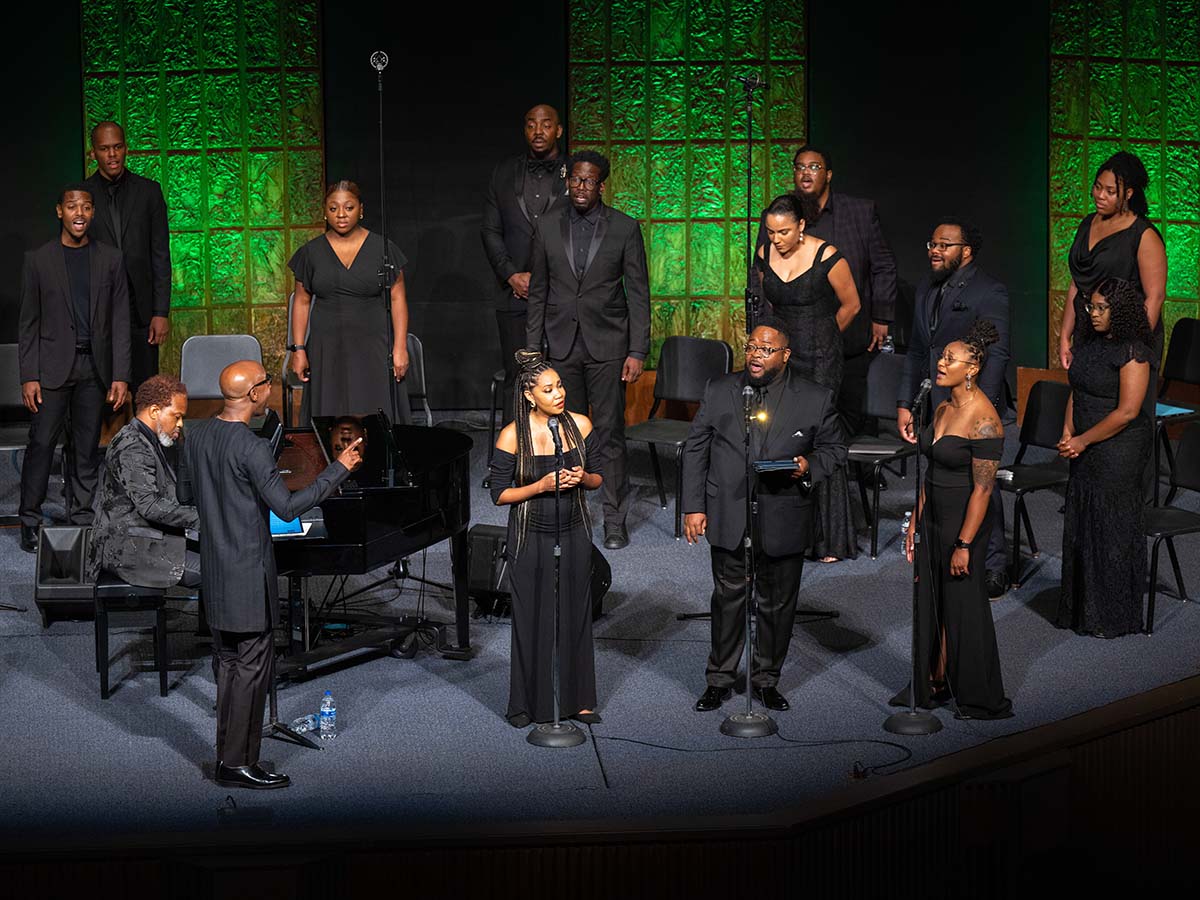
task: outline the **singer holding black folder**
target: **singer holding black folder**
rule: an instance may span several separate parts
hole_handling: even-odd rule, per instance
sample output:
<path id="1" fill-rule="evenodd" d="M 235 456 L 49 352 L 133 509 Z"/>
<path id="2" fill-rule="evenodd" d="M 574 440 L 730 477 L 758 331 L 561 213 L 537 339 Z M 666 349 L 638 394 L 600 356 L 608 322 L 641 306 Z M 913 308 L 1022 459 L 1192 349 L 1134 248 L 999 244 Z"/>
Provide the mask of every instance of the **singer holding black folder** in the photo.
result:
<path id="1" fill-rule="evenodd" d="M 510 507 L 506 549 L 512 613 L 510 694 L 506 719 L 516 728 L 554 720 L 553 654 L 555 611 L 555 472 L 559 477 L 558 520 L 561 524 L 561 575 L 558 619 L 559 705 L 563 717 L 597 725 L 590 589 L 592 544 L 584 491 L 600 488 L 601 476 L 586 469 L 595 452 L 592 423 L 585 415 L 566 411 L 566 392 L 559 374 L 537 352 L 522 350 L 514 354 L 519 370 L 514 391 L 514 421 L 502 428 L 489 471 L 492 501 Z"/>

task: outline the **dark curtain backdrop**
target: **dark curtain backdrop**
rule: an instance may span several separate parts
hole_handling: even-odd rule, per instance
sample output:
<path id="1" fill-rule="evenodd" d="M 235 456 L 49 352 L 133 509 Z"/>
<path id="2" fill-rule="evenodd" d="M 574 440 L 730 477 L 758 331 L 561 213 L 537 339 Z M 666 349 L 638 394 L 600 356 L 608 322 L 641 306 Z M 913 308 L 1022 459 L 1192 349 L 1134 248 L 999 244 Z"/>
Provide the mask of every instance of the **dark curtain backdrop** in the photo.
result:
<path id="1" fill-rule="evenodd" d="M 324 4 L 324 82 L 327 179 L 350 178 L 363 188 L 367 226 L 378 230 L 379 175 L 376 78 L 368 59 L 375 48 L 387 52 L 391 61 L 384 74 L 387 231 L 410 260 L 406 272 L 411 330 L 424 342 L 430 402 L 436 408 L 487 407 L 491 375 L 501 364 L 493 308 L 493 279 L 480 240 L 481 211 L 489 176 L 497 160 L 523 151 L 522 114 L 535 103 L 548 102 L 566 110 L 566 3 L 499 4 L 466 10 L 443 7 L 436 22 L 428 10 L 415 23 L 394 2 L 367 1 L 353 4 Z"/>
<path id="2" fill-rule="evenodd" d="M 835 189 L 875 199 L 897 258 L 901 278 L 914 287 L 929 267 L 924 245 L 938 216 L 956 213 L 978 222 L 985 236 L 979 264 L 1006 283 L 1012 300 L 1013 356 L 1022 365 L 1045 366 L 1046 352 L 1048 158 L 1048 3 L 1043 0 L 1021 7 L 1020 16 L 1001 4 L 960 4 L 939 13 L 914 5 L 870 7 L 817 0 L 809 5 L 810 140 L 827 146 L 834 159 Z"/>

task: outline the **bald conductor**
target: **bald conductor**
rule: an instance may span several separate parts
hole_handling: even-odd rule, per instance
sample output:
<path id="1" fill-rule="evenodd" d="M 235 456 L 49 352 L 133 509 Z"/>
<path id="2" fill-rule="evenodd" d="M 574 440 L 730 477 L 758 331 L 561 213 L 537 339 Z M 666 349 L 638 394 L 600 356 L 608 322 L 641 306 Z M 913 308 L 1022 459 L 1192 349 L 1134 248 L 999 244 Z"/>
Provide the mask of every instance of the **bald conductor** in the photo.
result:
<path id="1" fill-rule="evenodd" d="M 217 762 L 215 780 L 222 785 L 261 789 L 287 787 L 288 776 L 267 771 L 259 765 L 264 707 L 273 667 L 274 649 L 273 630 L 278 618 L 277 575 L 271 541 L 268 510 L 289 521 L 327 498 L 361 461 L 359 440 L 353 443 L 305 489 L 292 493 L 285 486 L 269 444 L 249 428 L 250 419 L 265 412 L 271 393 L 271 377 L 259 362 L 239 361 L 223 369 L 219 380 L 224 406 L 216 417 L 189 426 L 178 492 L 181 502 L 195 503 L 199 516 L 202 589 L 212 633 L 217 675 Z"/>

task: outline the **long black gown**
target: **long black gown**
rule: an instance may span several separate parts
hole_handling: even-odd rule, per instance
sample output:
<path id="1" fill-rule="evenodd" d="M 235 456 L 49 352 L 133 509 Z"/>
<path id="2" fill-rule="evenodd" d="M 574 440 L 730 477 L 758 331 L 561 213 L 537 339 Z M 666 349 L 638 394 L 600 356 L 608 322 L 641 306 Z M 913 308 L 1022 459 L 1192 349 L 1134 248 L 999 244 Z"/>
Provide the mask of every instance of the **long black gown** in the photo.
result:
<path id="1" fill-rule="evenodd" d="M 843 366 L 843 342 L 836 320 L 839 301 L 828 279 L 829 271 L 843 257 L 839 250 L 822 259 L 822 254 L 829 243 L 825 242 L 818 248 L 814 263 L 808 270 L 789 281 L 782 280 L 770 267 L 769 260 L 773 247 L 768 243 L 764 248 L 764 258 L 755 260 L 761 274 L 763 293 L 774 314 L 787 324 L 791 354 L 789 364 L 796 373 L 833 391 L 835 403 L 841 386 Z M 818 537 L 814 546 L 814 555 L 818 558 L 829 556 L 845 559 L 857 558 L 858 550 L 846 468 L 843 464 L 813 489 Z"/>
<path id="2" fill-rule="evenodd" d="M 1129 474 L 1139 471 L 1150 450 L 1153 424 L 1143 411 L 1118 434 L 1090 446 L 1070 462 L 1070 474 L 1066 495 L 1062 558 L 1062 587 L 1055 625 L 1085 634 L 1114 637 L 1142 630 L 1142 606 L 1147 560 L 1144 532 L 1144 496 L 1139 482 Z M 1153 351 L 1141 342 L 1115 341 L 1091 335 L 1074 346 L 1074 359 L 1068 373 L 1072 391 L 1073 428 L 1076 435 L 1085 432 L 1118 407 L 1120 368 L 1131 361 L 1147 362 Z"/>
<path id="3" fill-rule="evenodd" d="M 510 720 L 523 713 L 540 723 L 553 720 L 554 558 L 554 496 L 551 491 L 523 502 L 530 504 L 526 534 L 520 540 L 516 525 L 517 504 L 510 507 L 506 555 L 511 596 L 511 639 L 510 694 L 506 717 Z M 560 492 L 559 512 L 562 526 L 559 631 L 559 709 L 563 719 L 581 710 L 597 708 L 590 593 L 592 544 L 579 496 L 580 487 Z M 491 494 L 494 502 L 505 489 L 516 486 L 516 457 L 496 447 L 490 469 Z M 556 463 L 553 455 L 535 455 L 532 482 L 553 471 Z M 567 469 L 581 464 L 579 451 L 573 447 L 563 458 Z M 585 442 L 585 454 L 591 455 L 591 434 Z"/>
<path id="4" fill-rule="evenodd" d="M 370 414 L 384 408 L 395 422 L 410 422 L 410 410 L 405 382 L 395 383 L 391 371 L 390 327 L 379 280 L 383 249 L 383 237 L 370 232 L 349 268 L 343 265 L 324 234 L 304 244 L 287 263 L 297 279 L 313 297 L 309 334 L 306 344 L 311 376 L 303 392 L 301 420 L 307 423 L 312 416 L 340 416 L 350 414 Z M 389 256 L 398 271 L 407 263 L 404 254 L 389 240 Z M 302 336 L 296 336 L 297 343 L 304 342 Z"/>
<path id="5" fill-rule="evenodd" d="M 959 714 L 984 720 L 1011 717 L 1011 701 L 1005 696 L 996 637 L 985 580 L 987 551 L 992 516 L 986 516 L 971 545 L 968 576 L 950 575 L 950 562 L 966 513 L 973 486 L 971 462 L 975 459 L 1000 461 L 1003 438 L 972 439 L 946 433 L 934 443 L 932 423 L 920 435 L 920 450 L 929 460 L 924 506 L 920 523 L 921 539 L 914 560 L 915 575 L 918 579 L 917 706 L 931 709 L 945 699 L 955 700 Z M 941 695 L 932 694 L 929 674 L 937 661 L 941 632 L 945 631 L 947 691 Z M 905 706 L 909 704 L 908 687 L 891 700 L 892 705 Z"/>

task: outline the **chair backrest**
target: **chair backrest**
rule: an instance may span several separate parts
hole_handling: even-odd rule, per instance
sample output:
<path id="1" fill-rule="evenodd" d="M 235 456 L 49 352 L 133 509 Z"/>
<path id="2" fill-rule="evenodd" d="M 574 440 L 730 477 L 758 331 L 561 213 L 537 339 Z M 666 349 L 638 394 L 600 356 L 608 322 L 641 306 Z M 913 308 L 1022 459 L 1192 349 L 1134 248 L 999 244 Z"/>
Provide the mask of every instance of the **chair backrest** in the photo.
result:
<path id="1" fill-rule="evenodd" d="M 1035 383 L 1030 389 L 1020 433 L 1021 453 L 1027 445 L 1054 449 L 1061 438 L 1067 405 L 1070 395 L 1070 385 L 1055 381 L 1043 380 Z"/>
<path id="2" fill-rule="evenodd" d="M 1167 381 L 1181 381 L 1191 384 L 1200 384 L 1200 319 L 1192 318 L 1180 318 L 1173 327 L 1171 337 L 1161 375 Z"/>
<path id="3" fill-rule="evenodd" d="M 732 350 L 725 341 L 684 336 L 667 337 L 661 349 L 654 388 L 655 401 L 673 400 L 698 403 L 703 400 L 706 384 L 713 378 L 729 373 L 732 368 Z"/>
<path id="4" fill-rule="evenodd" d="M 878 353 L 868 369 L 867 384 L 866 411 L 867 416 L 888 419 L 896 418 L 897 400 L 897 388 L 903 374 L 905 355 L 898 353 Z"/>
<path id="5" fill-rule="evenodd" d="M 241 360 L 253 360 L 262 363 L 262 351 L 258 339 L 251 335 L 229 334 L 225 335 L 194 335 L 184 342 L 181 353 L 180 379 L 188 389 L 189 399 L 220 399 L 219 374 L 228 364 Z"/>
<path id="6" fill-rule="evenodd" d="M 433 423 L 432 413 L 428 402 L 422 341 L 410 332 L 407 336 L 407 346 L 409 358 L 409 369 L 404 381 L 413 415 L 413 421 L 416 422 L 418 411 L 424 416 L 426 426 L 432 427 Z"/>
<path id="7" fill-rule="evenodd" d="M 1200 492 L 1200 422 L 1194 422 L 1187 426 L 1181 438 L 1175 457 L 1175 464 L 1171 474 L 1171 482 L 1173 486 Z"/>
<path id="8" fill-rule="evenodd" d="M 19 345 L 14 343 L 0 344 L 0 408 L 23 407 L 19 363 Z"/>

